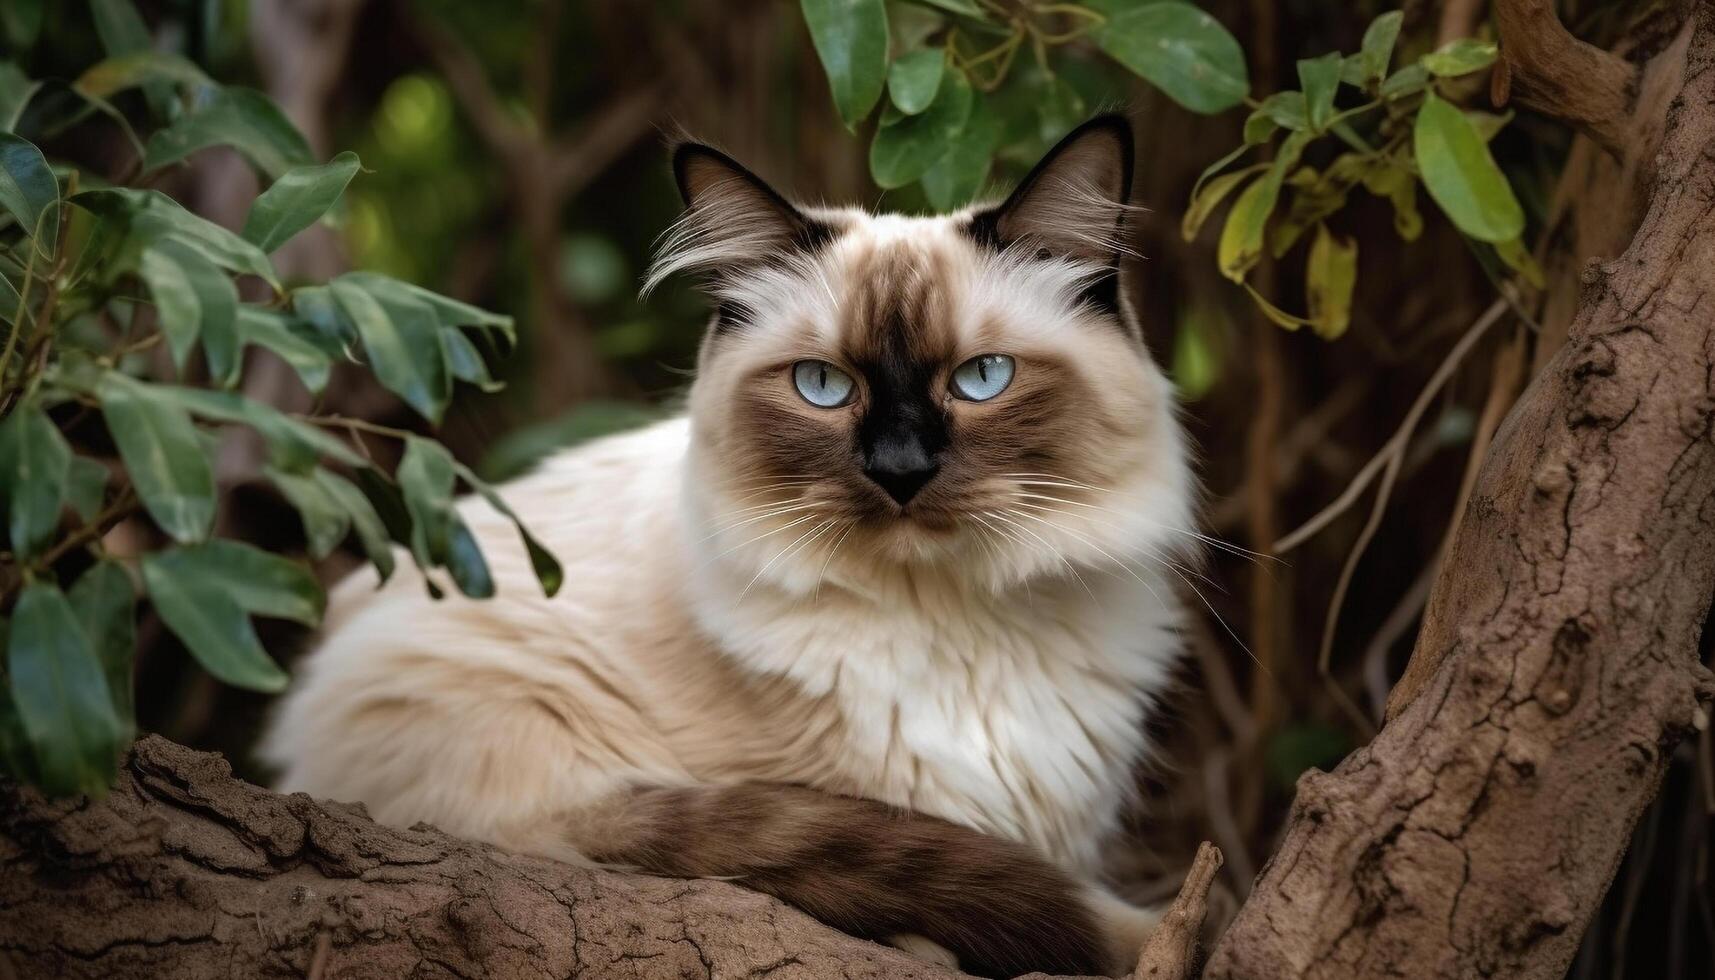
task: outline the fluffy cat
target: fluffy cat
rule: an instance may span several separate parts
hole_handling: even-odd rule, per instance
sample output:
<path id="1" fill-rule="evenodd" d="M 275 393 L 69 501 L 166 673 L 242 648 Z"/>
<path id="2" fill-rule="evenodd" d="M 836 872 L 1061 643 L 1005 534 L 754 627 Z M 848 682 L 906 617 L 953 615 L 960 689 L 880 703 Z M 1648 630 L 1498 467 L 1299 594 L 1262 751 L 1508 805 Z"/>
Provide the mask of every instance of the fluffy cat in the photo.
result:
<path id="1" fill-rule="evenodd" d="M 564 591 L 544 600 L 508 525 L 477 502 L 460 505 L 491 561 L 498 599 L 431 601 L 419 574 L 402 572 L 382 588 L 365 572 L 335 590 L 323 640 L 302 665 L 264 744 L 286 790 L 364 802 L 381 822 L 424 822 L 518 851 L 684 876 L 723 876 L 776 895 L 839 927 L 988 974 L 1126 971 L 1156 918 L 1101 888 L 1102 844 L 1115 829 L 1146 747 L 1142 723 L 1180 654 L 1174 562 L 1191 558 L 1193 482 L 1169 384 L 1150 358 L 1118 284 L 1134 150 L 1129 124 L 1104 116 L 1073 132 L 998 206 L 927 218 L 796 207 L 719 151 L 683 143 L 672 158 L 688 212 L 667 238 L 647 285 L 680 271 L 701 274 L 716 304 L 685 416 L 560 454 L 504 493 L 566 567 Z"/>

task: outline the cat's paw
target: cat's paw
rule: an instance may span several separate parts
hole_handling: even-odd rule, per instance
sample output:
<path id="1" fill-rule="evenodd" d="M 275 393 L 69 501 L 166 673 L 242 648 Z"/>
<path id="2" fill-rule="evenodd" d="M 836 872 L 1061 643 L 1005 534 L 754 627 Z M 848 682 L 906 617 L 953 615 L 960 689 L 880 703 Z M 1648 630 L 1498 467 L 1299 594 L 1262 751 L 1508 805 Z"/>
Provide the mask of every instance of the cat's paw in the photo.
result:
<path id="1" fill-rule="evenodd" d="M 958 958 L 948 949 L 922 935 L 911 933 L 899 933 L 888 937 L 887 943 L 920 959 L 956 970 L 960 969 Z"/>

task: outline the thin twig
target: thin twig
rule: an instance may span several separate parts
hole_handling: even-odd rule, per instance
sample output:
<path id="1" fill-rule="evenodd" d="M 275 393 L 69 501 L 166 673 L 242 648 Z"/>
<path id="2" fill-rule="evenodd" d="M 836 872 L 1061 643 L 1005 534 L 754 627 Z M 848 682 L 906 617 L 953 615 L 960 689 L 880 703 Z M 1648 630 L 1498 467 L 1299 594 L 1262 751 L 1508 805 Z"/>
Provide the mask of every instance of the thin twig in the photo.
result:
<path id="1" fill-rule="evenodd" d="M 1198 940 L 1207 911 L 1208 893 L 1223 862 L 1221 850 L 1205 840 L 1200 846 L 1179 893 L 1155 930 L 1146 942 L 1132 976 L 1133 980 L 1191 980 L 1195 964 Z"/>
<path id="2" fill-rule="evenodd" d="M 1274 543 L 1270 553 L 1278 555 L 1292 550 L 1322 530 L 1352 506 L 1369 484 L 1386 467 L 1391 456 L 1403 454 L 1411 435 L 1434 396 L 1440 391 L 1469 350 L 1509 309 L 1505 300 L 1496 300 L 1473 324 L 1449 353 L 1411 407 L 1400 427 L 1375 456 L 1364 466 L 1338 498 L 1299 527 Z"/>

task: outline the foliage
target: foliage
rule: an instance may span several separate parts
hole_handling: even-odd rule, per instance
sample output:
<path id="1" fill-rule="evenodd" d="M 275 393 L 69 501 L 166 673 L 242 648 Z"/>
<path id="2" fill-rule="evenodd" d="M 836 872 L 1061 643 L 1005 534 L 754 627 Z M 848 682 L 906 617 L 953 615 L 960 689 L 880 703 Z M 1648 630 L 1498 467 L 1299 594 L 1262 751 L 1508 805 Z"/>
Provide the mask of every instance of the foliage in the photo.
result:
<path id="1" fill-rule="evenodd" d="M 1049 53 L 1079 41 L 1094 44 L 1114 63 L 1142 77 L 1191 110 L 1210 114 L 1240 104 L 1249 88 L 1243 54 L 1237 42 L 1218 22 L 1192 5 L 1174 0 L 1138 5 L 1121 0 L 1003 3 L 992 0 L 924 0 L 914 5 L 885 3 L 881 0 L 802 0 L 803 13 L 842 119 L 853 129 L 882 105 L 868 156 L 875 183 L 890 190 L 918 182 L 931 204 L 947 210 L 966 203 L 982 190 L 995 158 L 1013 153 L 1028 159 L 1080 121 L 1092 99 L 1060 73 Z M 1028 49 L 1031 66 L 1020 66 L 1020 52 Z"/>
<path id="2" fill-rule="evenodd" d="M 1176 0 L 1020 0 L 924 0 L 914 5 L 868 0 L 802 0 L 803 12 L 842 118 L 850 128 L 867 118 L 886 93 L 869 149 L 870 175 L 884 189 L 920 182 L 927 199 L 941 210 L 960 206 L 980 192 L 1009 134 L 1038 120 L 1045 136 L 1058 136 L 1081 118 L 1089 101 L 1060 76 L 1074 65 L 1070 52 L 1091 46 L 1194 112 L 1212 114 L 1247 105 L 1242 145 L 1207 168 L 1192 190 L 1181 231 L 1191 241 L 1223 202 L 1233 201 L 1218 239 L 1217 262 L 1222 274 L 1245 287 L 1269 319 L 1290 330 L 1308 326 L 1325 339 L 1337 338 L 1348 328 L 1358 269 L 1358 243 L 1328 225 L 1358 187 L 1393 204 L 1397 234 L 1410 241 L 1423 232 L 1416 190 L 1419 182 L 1459 231 L 1530 280 L 1538 275 L 1522 239 L 1525 213 L 1487 147 L 1508 118 L 1457 107 L 1461 78 L 1490 67 L 1498 54 L 1493 42 L 1463 38 L 1390 71 L 1404 16 L 1396 10 L 1374 19 L 1355 54 L 1330 53 L 1296 63 L 1300 88 L 1253 98 L 1243 50 L 1223 26 L 1194 5 Z M 1307 237 L 1306 317 L 1287 313 L 1256 291 L 1246 279 L 1265 254 L 1281 258 Z M 1272 147 L 1269 160 L 1233 169 L 1243 158 Z M 1023 71 L 1015 64 L 1025 48 L 1034 65 Z"/>
<path id="3" fill-rule="evenodd" d="M 0 63 L 0 312 L 7 334 L 0 352 L 0 508 L 7 551 L 0 575 L 4 687 L 0 689 L 0 766 L 55 793 L 102 793 L 135 729 L 131 684 L 137 603 L 141 597 L 211 675 L 234 686 L 277 692 L 288 680 L 259 643 L 251 616 L 317 623 L 326 599 L 308 565 L 215 533 L 220 503 L 214 457 L 231 427 L 251 429 L 268 449 L 267 477 L 301 517 L 310 556 L 320 560 L 353 535 L 384 580 L 394 569 L 394 544 L 403 545 L 424 572 L 441 568 L 464 595 L 486 597 L 495 589 L 485 561 L 452 498 L 461 482 L 517 523 L 498 494 L 433 440 L 353 419 L 284 413 L 242 393 L 246 349 L 263 347 L 286 361 L 311 393 L 324 391 L 336 364 L 360 363 L 428 422 L 438 422 L 459 380 L 485 389 L 494 386 L 484 354 L 512 344 L 512 321 L 384 275 L 354 271 L 323 285 L 286 285 L 268 255 L 330 212 L 361 167 L 351 152 L 318 165 L 305 140 L 271 101 L 255 91 L 216 84 L 189 60 L 150 50 L 141 20 L 127 3 L 96 0 L 91 9 L 109 55 L 68 84 L 28 79 L 16 64 Z M 209 146 L 232 146 L 266 182 L 239 234 L 197 216 L 151 185 L 188 155 Z M 72 161 L 51 161 L 19 128 L 46 144 L 93 111 L 125 129 L 138 158 L 119 184 Z M 162 536 L 137 554 L 114 554 L 104 542 L 112 528 L 145 514 Z M 392 478 L 370 459 L 362 434 L 404 440 L 403 461 Z M 559 588 L 559 565 L 518 525 L 543 590 Z M 32 26 L 14 13 L 5 26 L 14 42 Z M 49 86 L 77 97 L 32 106 Z M 88 438 L 98 417 L 106 439 Z"/>

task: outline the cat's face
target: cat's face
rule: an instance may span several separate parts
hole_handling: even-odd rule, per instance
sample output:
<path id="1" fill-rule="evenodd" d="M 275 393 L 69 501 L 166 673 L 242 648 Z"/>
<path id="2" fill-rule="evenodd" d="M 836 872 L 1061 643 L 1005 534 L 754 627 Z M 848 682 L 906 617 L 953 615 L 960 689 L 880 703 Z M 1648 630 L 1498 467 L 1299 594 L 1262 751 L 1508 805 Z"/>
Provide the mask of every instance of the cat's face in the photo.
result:
<path id="1" fill-rule="evenodd" d="M 1117 573 L 1143 549 L 1181 550 L 1163 526 L 1188 527 L 1189 481 L 1168 385 L 1149 358 L 1117 287 L 1117 262 L 1131 158 L 1129 128 L 1100 120 L 1068 138 L 1003 206 L 930 219 L 792 207 L 728 159 L 702 147 L 680 147 L 675 162 L 691 211 L 658 265 L 657 276 L 688 266 L 710 272 L 719 314 L 704 347 L 691 398 L 693 433 L 691 507 L 710 553 L 787 587 L 810 588 L 862 565 L 941 563 L 998 586 L 1075 561 L 1088 566 L 1110 560 Z"/>

